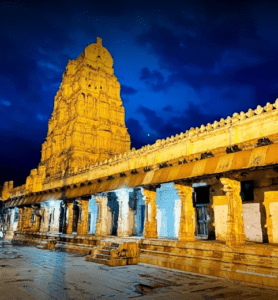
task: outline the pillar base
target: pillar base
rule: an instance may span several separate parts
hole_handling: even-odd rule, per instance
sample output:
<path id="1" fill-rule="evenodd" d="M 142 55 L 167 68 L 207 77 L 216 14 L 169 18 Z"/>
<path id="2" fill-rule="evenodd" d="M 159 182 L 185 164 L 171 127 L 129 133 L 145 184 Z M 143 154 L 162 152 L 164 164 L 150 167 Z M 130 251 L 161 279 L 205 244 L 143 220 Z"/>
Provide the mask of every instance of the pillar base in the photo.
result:
<path id="1" fill-rule="evenodd" d="M 12 230 L 7 230 L 4 237 L 4 240 L 11 239 L 14 237 L 14 231 Z"/>
<path id="2" fill-rule="evenodd" d="M 146 221 L 145 225 L 144 234 L 144 238 L 156 238 L 158 237 L 157 230 L 156 231 L 157 226 L 156 224 L 148 223 Z"/>
<path id="3" fill-rule="evenodd" d="M 117 231 L 117 237 L 129 237 L 130 236 L 128 232 L 122 232 L 118 233 Z"/>
<path id="4" fill-rule="evenodd" d="M 243 235 L 239 235 L 230 237 L 227 238 L 226 245 L 229 246 L 244 245 L 246 241 L 244 233 Z"/>
<path id="5" fill-rule="evenodd" d="M 178 241 L 181 242 L 191 242 L 195 241 L 195 237 L 187 236 L 189 237 L 184 236 L 183 238 L 182 236 L 178 238 Z"/>

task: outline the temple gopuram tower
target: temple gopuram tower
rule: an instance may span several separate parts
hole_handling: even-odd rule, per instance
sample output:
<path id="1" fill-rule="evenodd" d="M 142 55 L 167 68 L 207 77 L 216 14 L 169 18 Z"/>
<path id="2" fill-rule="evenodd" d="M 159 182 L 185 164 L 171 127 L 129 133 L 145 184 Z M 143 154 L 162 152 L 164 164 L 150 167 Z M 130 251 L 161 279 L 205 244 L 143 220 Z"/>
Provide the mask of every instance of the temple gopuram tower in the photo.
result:
<path id="1" fill-rule="evenodd" d="M 88 45 L 76 60 L 70 60 L 63 75 L 63 79 L 59 89 L 55 96 L 54 107 L 51 118 L 48 123 L 48 131 L 46 139 L 42 146 L 42 154 L 40 166 L 45 166 L 47 177 L 77 171 L 96 162 L 107 159 L 116 154 L 122 153 L 130 150 L 130 138 L 125 123 L 125 112 L 120 95 L 120 85 L 114 73 L 113 64 L 113 59 L 107 49 L 102 46 L 102 39 L 98 37 L 96 43 Z"/>

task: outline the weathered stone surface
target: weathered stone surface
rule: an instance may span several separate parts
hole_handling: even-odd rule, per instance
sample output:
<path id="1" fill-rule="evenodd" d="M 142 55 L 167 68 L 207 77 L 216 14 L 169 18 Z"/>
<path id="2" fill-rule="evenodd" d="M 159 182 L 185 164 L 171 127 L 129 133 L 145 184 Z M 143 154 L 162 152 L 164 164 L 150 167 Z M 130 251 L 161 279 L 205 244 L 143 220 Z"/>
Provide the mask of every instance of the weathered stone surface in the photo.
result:
<path id="1" fill-rule="evenodd" d="M 106 236 L 108 233 L 108 226 L 107 203 L 108 199 L 106 194 L 99 194 L 94 197 L 96 202 L 98 211 L 97 216 L 95 234 L 95 236 Z"/>
<path id="2" fill-rule="evenodd" d="M 45 167 L 46 177 L 53 176 L 58 174 L 71 173 L 77 170 L 86 168 L 98 161 L 107 159 L 117 154 L 130 150 L 130 138 L 126 128 L 124 119 L 125 115 L 124 110 L 120 96 L 120 85 L 114 73 L 113 66 L 113 60 L 107 49 L 103 47 L 101 38 L 97 38 L 97 43 L 93 44 L 87 46 L 82 54 L 75 60 L 70 60 L 63 75 L 63 79 L 59 89 L 55 97 L 53 112 L 48 124 L 48 131 L 46 139 L 42 146 L 42 157 L 40 165 Z"/>
<path id="3" fill-rule="evenodd" d="M 179 241 L 194 241 L 195 239 L 195 210 L 194 210 L 192 197 L 193 189 L 191 186 L 188 186 L 180 184 L 176 184 L 174 185 L 177 190 L 181 200 L 181 216 L 180 220 L 179 237 Z"/>
<path id="4" fill-rule="evenodd" d="M 156 197 L 156 189 L 155 187 L 151 187 L 149 188 L 142 188 L 142 194 L 143 194 L 146 207 L 145 214 L 144 235 L 145 238 L 157 238 L 157 221 L 156 216 L 157 212 Z"/>
<path id="5" fill-rule="evenodd" d="M 240 194 L 240 182 L 226 178 L 221 178 L 220 180 L 222 183 L 227 196 L 228 208 L 227 229 L 227 233 L 226 244 L 230 246 L 232 245 L 245 244 L 245 235 L 243 219 L 242 212 L 242 200 Z"/>
<path id="6" fill-rule="evenodd" d="M 123 259 L 123 253 L 133 248 L 101 249 L 102 253 L 93 248 L 110 234 L 114 234 L 117 227 L 117 243 L 123 243 L 122 239 L 138 233 L 136 219 L 141 221 L 140 228 L 144 229 L 144 240 L 140 245 L 142 252 L 141 261 L 179 269 L 272 285 L 277 285 L 277 248 L 258 244 L 246 246 L 245 241 L 278 243 L 278 206 L 277 202 L 278 176 L 277 168 L 278 158 L 278 102 L 244 112 L 195 128 L 138 149 L 129 151 L 130 141 L 124 121 L 124 110 L 120 96 L 120 86 L 113 72 L 113 59 L 98 37 L 97 43 L 87 46 L 82 54 L 75 60 L 69 61 L 60 87 L 55 97 L 53 114 L 49 120 L 47 138 L 42 147 L 42 159 L 38 168 L 31 170 L 25 185 L 14 187 L 12 181 L 4 183 L 0 196 L 8 208 L 19 206 L 18 230 L 13 241 L 24 244 L 35 245 L 44 249 L 54 249 L 88 254 L 92 251 L 96 255 L 93 259 L 112 265 L 105 257 L 112 255 L 114 265 L 124 265 L 138 262 L 138 256 L 129 255 Z M 179 235 L 176 230 L 174 238 L 180 235 L 178 240 L 158 240 L 158 226 L 167 228 L 166 209 L 157 209 L 156 198 L 156 188 L 165 182 L 174 183 L 181 199 L 163 198 L 168 203 L 175 203 L 174 214 L 168 214 L 179 226 Z M 98 208 L 95 236 L 87 237 L 88 223 L 88 203 L 84 198 L 94 194 Z M 197 208 L 193 206 L 192 189 L 197 183 L 209 186 L 209 198 Z M 107 210 L 107 191 L 117 195 L 119 207 L 119 216 L 113 211 L 113 230 L 111 230 L 111 212 Z M 241 181 L 253 181 L 255 189 L 251 192 L 255 195 L 242 205 L 241 192 Z M 133 188 L 141 189 L 145 203 L 145 225 L 144 221 L 144 204 L 140 204 L 140 219 L 135 204 L 136 200 Z M 7 237 L 12 235 L 16 224 L 12 224 L 13 215 L 8 210 L 4 223 Z M 217 237 L 215 243 L 198 241 L 208 233 L 211 238 Z M 200 237 L 200 219 L 209 229 Z M 60 206 L 61 199 L 69 202 Z M 72 230 L 76 231 L 77 223 L 77 235 L 72 235 Z M 80 208 L 73 207 L 73 200 Z M 183 182 L 191 182 L 187 187 Z"/>
<path id="7" fill-rule="evenodd" d="M 73 202 L 66 202 L 66 216 L 65 229 L 65 233 L 67 234 L 71 234 L 73 229 Z"/>
<path id="8" fill-rule="evenodd" d="M 265 192 L 265 196 L 264 203 L 263 203 L 265 207 L 267 215 L 267 221 L 265 226 L 267 229 L 269 242 L 272 243 L 278 243 L 278 232 L 277 228 L 278 222 L 278 192 L 276 191 L 267 191 L 269 192 Z"/>
<path id="9" fill-rule="evenodd" d="M 79 216 L 78 221 L 77 234 L 82 235 L 86 235 L 88 232 L 88 204 L 89 204 L 88 200 L 87 200 L 79 199 L 81 200 L 77 200 L 77 201 L 79 208 Z"/>
<path id="10" fill-rule="evenodd" d="M 130 235 L 130 227 L 129 218 L 130 214 L 129 205 L 129 194 L 133 191 L 129 189 L 124 189 L 116 191 L 117 199 L 117 200 L 119 204 L 119 214 L 118 223 L 117 236 L 121 237 L 125 237 Z"/>

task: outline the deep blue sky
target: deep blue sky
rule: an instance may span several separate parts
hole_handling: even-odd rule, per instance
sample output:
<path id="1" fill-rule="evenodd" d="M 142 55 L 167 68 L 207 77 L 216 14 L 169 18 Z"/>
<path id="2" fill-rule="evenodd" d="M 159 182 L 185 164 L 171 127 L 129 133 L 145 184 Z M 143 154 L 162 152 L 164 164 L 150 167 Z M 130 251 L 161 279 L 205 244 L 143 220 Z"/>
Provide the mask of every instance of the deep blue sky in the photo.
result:
<path id="1" fill-rule="evenodd" d="M 278 96 L 278 5 L 273 1 L 174 1 L 123 1 L 111 0 L 89 1 L 76 0 L 42 2 L 0 2 L 0 173 L 0 183 L 13 179 L 16 185 L 24 183 L 31 169 L 37 167 L 40 160 L 41 145 L 46 137 L 47 123 L 53 109 L 54 96 L 59 87 L 65 67 L 69 59 L 75 59 L 88 44 L 95 43 L 97 35 L 102 37 L 104 46 L 109 50 L 114 59 L 114 69 L 121 85 L 121 95 L 126 111 L 126 122 L 131 138 L 133 147 L 154 143 L 156 139 L 174 135 L 190 128 L 213 122 L 236 112 L 244 111 L 269 102 L 273 103 Z"/>

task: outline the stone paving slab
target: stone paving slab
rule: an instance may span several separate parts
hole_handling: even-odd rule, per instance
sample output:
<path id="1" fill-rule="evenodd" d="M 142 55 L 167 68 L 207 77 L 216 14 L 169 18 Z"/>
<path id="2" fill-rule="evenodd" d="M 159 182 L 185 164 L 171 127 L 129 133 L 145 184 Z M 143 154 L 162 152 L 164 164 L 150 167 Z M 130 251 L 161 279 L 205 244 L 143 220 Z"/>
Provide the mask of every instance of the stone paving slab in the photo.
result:
<path id="1" fill-rule="evenodd" d="M 254 300 L 269 299 L 278 299 L 278 289 L 252 285 L 228 279 L 200 275 L 144 264 L 116 267 L 107 266 L 85 261 L 85 256 L 70 252 L 64 252 L 49 250 L 41 250 L 34 247 L 16 246 L 0 240 L 0 300 L 15 299 L 102 299 L 184 299 L 197 300 L 234 299 Z"/>

